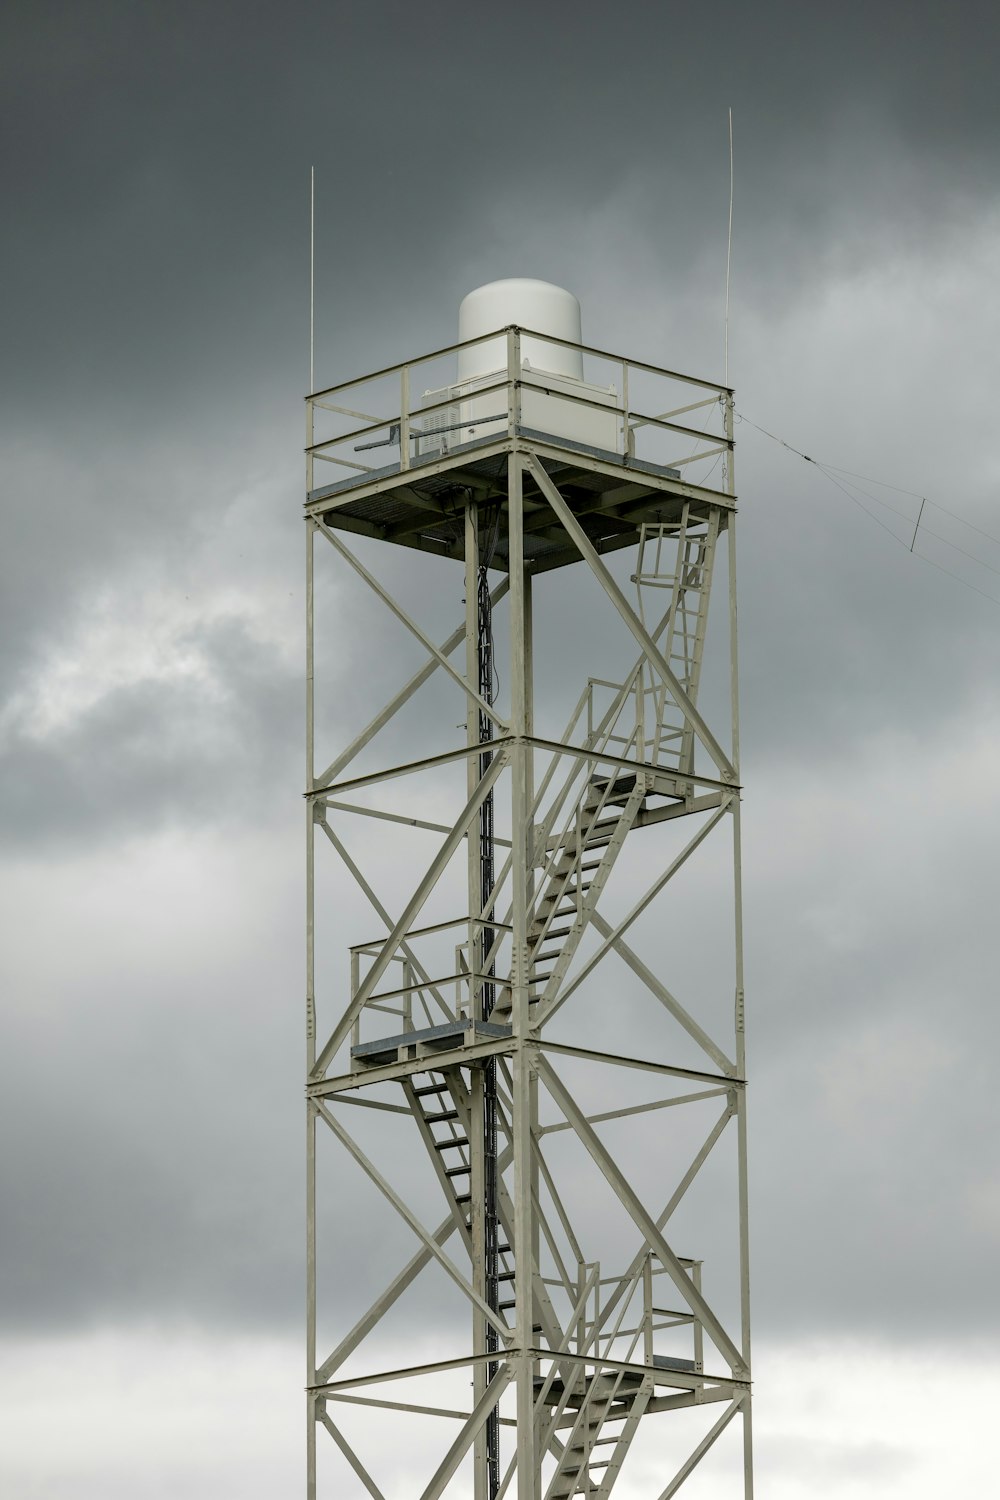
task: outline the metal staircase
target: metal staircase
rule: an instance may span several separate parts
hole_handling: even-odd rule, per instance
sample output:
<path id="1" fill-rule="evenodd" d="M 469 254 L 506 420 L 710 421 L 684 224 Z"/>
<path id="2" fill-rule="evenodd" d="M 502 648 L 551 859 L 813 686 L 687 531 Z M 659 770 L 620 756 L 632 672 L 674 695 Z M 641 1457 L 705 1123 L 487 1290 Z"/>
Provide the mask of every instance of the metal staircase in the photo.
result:
<path id="1" fill-rule="evenodd" d="M 642 776 L 612 773 L 592 778 L 586 785 L 579 804 L 556 849 L 534 908 L 528 931 L 529 981 L 532 999 L 546 1004 L 557 994 L 630 829 L 647 793 Z"/>
<path id="2" fill-rule="evenodd" d="M 458 1069 L 441 1069 L 404 1079 L 402 1086 L 446 1198 L 467 1249 L 472 1252 L 472 1200 L 471 1103 L 468 1089 Z M 508 1314 L 514 1306 L 514 1252 L 509 1233 L 509 1216 L 501 1210 L 496 1249 L 496 1277 L 488 1275 L 485 1301 L 509 1323 Z"/>
<path id="3" fill-rule="evenodd" d="M 553 1350 L 561 1346 L 565 1356 L 555 1362 L 563 1377 L 546 1380 L 539 1405 L 545 1449 L 556 1456 L 556 1466 L 545 1490 L 545 1500 L 569 1500 L 578 1495 L 605 1500 L 611 1493 L 653 1389 L 651 1379 L 629 1370 L 599 1371 L 582 1379 L 546 1291 L 541 1285 L 536 1289 L 535 1334 L 544 1334 Z M 444 1194 L 471 1257 L 473 1250 L 471 1116 L 471 1094 L 459 1068 L 437 1068 L 402 1080 L 402 1086 Z M 512 1206 L 501 1179 L 498 1185 L 498 1216 L 497 1271 L 495 1282 L 486 1284 L 486 1302 L 510 1327 L 513 1323 L 516 1264 L 511 1232 Z M 595 819 L 600 818 L 617 792 L 610 786 L 595 786 L 590 796 Z"/>
<path id="4" fill-rule="evenodd" d="M 544 1500 L 569 1500 L 576 1494 L 602 1500 L 610 1495 L 652 1393 L 652 1384 L 649 1378 L 618 1370 L 594 1375 L 587 1380 L 584 1394 L 553 1474 L 545 1491 Z"/>
<path id="5" fill-rule="evenodd" d="M 528 930 L 528 963 L 529 1005 L 534 1013 L 558 991 L 625 840 L 647 793 L 642 776 L 613 773 L 591 777 L 560 834 L 536 854 L 544 875 L 531 912 Z M 511 992 L 509 984 L 500 985 L 489 1020 L 502 1023 L 511 1015 Z"/>
<path id="6" fill-rule="evenodd" d="M 658 790 L 656 775 L 626 772 L 608 762 L 571 797 L 574 771 L 540 827 L 534 863 L 541 872 L 536 898 L 529 912 L 528 943 L 529 1006 L 539 1021 L 553 1004 L 628 834 L 651 793 Z M 719 533 L 718 516 L 697 517 L 686 503 L 677 522 L 642 526 L 636 583 L 640 616 L 692 702 L 697 701 L 714 559 Z M 588 683 L 588 714 L 592 721 L 596 687 L 613 690 L 613 704 L 587 736 L 584 747 L 622 761 L 632 756 L 664 773 L 693 771 L 694 735 L 666 686 L 641 660 L 622 684 Z M 510 985 L 499 985 L 490 1019 L 503 1022 L 511 1015 Z M 558 835 L 551 830 L 567 799 L 573 805 Z M 665 609 L 661 592 L 654 606 L 652 591 L 668 591 Z"/>

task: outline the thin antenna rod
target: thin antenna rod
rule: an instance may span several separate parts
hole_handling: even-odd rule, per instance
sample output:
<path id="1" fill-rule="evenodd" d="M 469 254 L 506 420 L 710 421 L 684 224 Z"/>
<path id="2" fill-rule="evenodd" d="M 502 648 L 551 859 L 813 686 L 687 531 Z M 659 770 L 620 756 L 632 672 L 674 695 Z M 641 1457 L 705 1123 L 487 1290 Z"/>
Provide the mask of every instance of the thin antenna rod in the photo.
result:
<path id="1" fill-rule="evenodd" d="M 922 497 L 917 519 L 909 550 L 913 554 L 919 528 L 926 502 L 926 498 Z"/>
<path id="2" fill-rule="evenodd" d="M 309 389 L 311 393 L 315 388 L 314 365 L 315 296 L 315 170 L 313 165 L 310 170 L 310 319 L 309 342 Z"/>
<path id="3" fill-rule="evenodd" d="M 724 385 L 729 386 L 729 318 L 732 238 L 734 173 L 733 166 L 733 131 L 732 108 L 729 107 L 729 140 L 730 184 L 728 230 L 726 282 L 725 319 L 725 364 Z"/>

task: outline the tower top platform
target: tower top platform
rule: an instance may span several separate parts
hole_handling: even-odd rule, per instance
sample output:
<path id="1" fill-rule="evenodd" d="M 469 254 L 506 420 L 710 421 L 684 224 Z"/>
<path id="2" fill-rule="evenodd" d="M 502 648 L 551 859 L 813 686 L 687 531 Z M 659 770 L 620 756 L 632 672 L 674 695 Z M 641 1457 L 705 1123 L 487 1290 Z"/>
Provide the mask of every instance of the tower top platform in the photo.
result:
<path id="1" fill-rule="evenodd" d="M 732 390 L 728 387 L 513 324 L 307 396 L 307 513 L 331 527 L 458 560 L 464 556 L 463 515 L 469 497 L 477 499 L 485 514 L 495 505 L 497 528 L 492 567 L 507 568 L 506 469 L 511 452 L 529 450 L 557 486 L 596 549 L 604 553 L 637 544 L 644 524 L 668 525 L 684 512 L 708 515 L 713 508 L 732 509 Z M 525 567 L 536 574 L 577 561 L 580 554 L 554 520 L 546 499 L 529 477 L 524 488 Z M 320 465 L 332 467 L 332 479 L 320 484 Z M 455 369 L 479 372 L 456 380 Z M 584 371 L 583 378 L 567 373 L 568 367 Z"/>

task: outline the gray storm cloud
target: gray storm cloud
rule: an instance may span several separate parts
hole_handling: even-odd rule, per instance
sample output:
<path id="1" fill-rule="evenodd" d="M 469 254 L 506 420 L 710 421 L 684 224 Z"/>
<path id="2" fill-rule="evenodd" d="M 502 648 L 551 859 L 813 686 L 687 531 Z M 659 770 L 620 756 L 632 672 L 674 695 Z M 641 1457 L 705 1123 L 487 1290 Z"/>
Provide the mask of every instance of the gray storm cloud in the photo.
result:
<path id="1" fill-rule="evenodd" d="M 514 4 L 501 13 L 459 5 L 11 4 L 3 21 L 6 401 L 0 732 L 6 909 L 3 1193 L 8 1208 L 0 1316 L 21 1334 L 183 1315 L 201 1326 L 297 1331 L 300 1299 L 301 405 L 307 378 L 308 171 L 318 171 L 318 372 L 332 382 L 451 340 L 460 294 L 498 274 L 539 274 L 576 290 L 592 342 L 714 378 L 721 374 L 729 105 L 737 131 L 733 362 L 739 409 L 813 454 L 931 495 L 998 536 L 992 406 L 996 389 L 1000 12 L 992 5 L 615 7 Z M 971 1344 L 994 1319 L 1000 1195 L 987 1059 L 994 1054 L 996 639 L 1000 547 L 939 515 L 927 525 L 975 555 L 975 563 L 929 534 L 919 551 L 993 598 L 992 604 L 907 551 L 913 496 L 879 510 L 895 541 L 832 485 L 745 424 L 738 429 L 751 1036 L 756 1321 L 784 1338 L 850 1333 Z M 330 755 L 419 660 L 390 620 L 340 578 L 329 592 Z M 553 703 L 589 669 L 576 642 L 588 605 L 567 574 L 538 605 L 552 647 L 541 680 Z M 448 633 L 461 587 L 421 597 L 406 555 L 367 552 L 435 635 Z"/>

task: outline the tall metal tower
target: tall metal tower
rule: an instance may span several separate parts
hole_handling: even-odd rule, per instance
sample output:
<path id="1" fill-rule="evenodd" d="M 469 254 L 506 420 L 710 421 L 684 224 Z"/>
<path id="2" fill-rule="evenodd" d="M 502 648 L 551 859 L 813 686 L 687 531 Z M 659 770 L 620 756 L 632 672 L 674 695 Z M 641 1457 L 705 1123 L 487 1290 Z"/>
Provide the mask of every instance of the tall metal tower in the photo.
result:
<path id="1" fill-rule="evenodd" d="M 735 1494 L 752 1495 L 732 390 L 583 345 L 576 299 L 542 282 L 508 281 L 481 288 L 463 301 L 459 343 L 307 398 L 308 664 L 308 1491 L 315 1496 L 562 1500 L 576 1496 L 666 1499 L 714 1468 Z M 355 669 L 401 684 L 383 709 L 335 755 L 345 684 L 336 660 L 353 617 Z M 464 616 L 443 640 L 421 623 L 464 589 Z M 368 623 L 371 600 L 387 611 L 386 634 Z"/>

